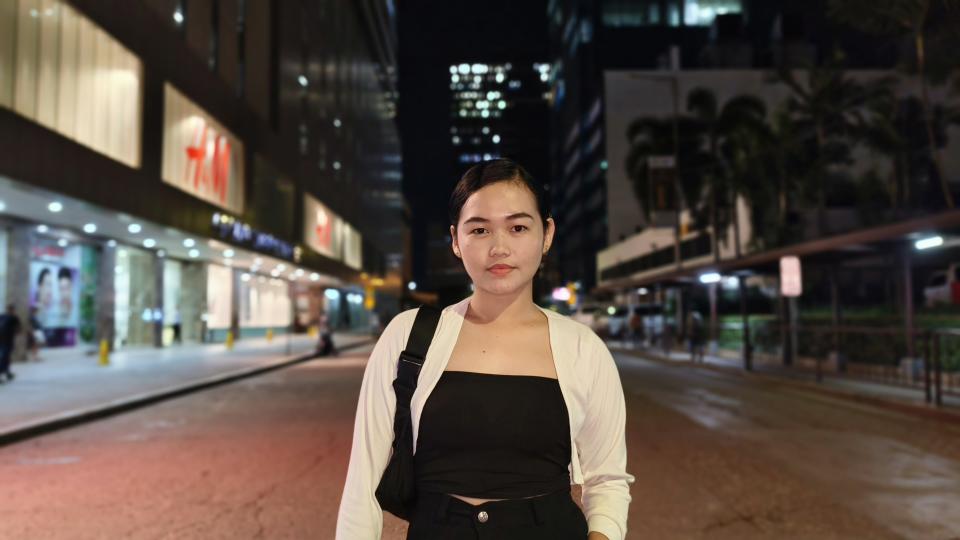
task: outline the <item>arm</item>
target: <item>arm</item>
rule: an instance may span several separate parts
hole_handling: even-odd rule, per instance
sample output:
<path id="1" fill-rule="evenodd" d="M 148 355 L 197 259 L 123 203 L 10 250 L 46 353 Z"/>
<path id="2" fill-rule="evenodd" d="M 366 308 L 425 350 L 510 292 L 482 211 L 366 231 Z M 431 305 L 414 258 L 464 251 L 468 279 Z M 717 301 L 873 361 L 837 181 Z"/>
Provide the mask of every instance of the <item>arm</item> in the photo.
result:
<path id="1" fill-rule="evenodd" d="M 379 539 L 382 533 L 383 519 L 382 509 L 376 499 L 375 492 L 389 459 L 393 437 L 393 422 L 396 406 L 396 397 L 391 385 L 396 375 L 396 368 L 399 355 L 405 345 L 416 311 L 412 310 L 396 317 L 388 326 L 372 351 L 365 370 L 358 403 L 350 459 L 337 521 L 336 540 L 362 540 Z"/>
<path id="2" fill-rule="evenodd" d="M 626 473 L 625 406 L 622 388 L 616 366 L 611 355 L 602 341 L 593 335 L 593 343 L 587 347 L 590 352 L 594 378 L 591 382 L 584 423 L 576 439 L 581 458 L 581 463 L 584 479 L 582 499 L 586 513 L 590 540 L 621 540 L 625 538 L 628 509 L 630 501 L 629 486 L 635 479 Z"/>

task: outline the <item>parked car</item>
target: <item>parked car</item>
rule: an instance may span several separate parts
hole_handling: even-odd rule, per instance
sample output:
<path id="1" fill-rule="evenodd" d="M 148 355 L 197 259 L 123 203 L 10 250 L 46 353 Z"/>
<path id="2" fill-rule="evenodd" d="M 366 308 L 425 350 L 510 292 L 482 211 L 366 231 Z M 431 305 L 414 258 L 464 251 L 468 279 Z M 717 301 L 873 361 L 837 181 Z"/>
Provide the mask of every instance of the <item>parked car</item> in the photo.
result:
<path id="1" fill-rule="evenodd" d="M 925 307 L 933 307 L 937 305 L 943 305 L 960 304 L 960 263 L 952 263 L 944 270 L 935 272 L 930 276 L 924 289 Z"/>

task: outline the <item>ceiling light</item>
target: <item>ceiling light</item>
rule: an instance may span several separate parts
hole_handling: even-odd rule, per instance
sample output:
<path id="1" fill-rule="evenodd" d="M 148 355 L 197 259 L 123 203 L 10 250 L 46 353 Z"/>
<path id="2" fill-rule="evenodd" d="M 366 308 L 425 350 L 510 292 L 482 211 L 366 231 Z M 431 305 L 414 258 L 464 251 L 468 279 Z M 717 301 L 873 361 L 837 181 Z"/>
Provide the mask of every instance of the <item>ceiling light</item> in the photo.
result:
<path id="1" fill-rule="evenodd" d="M 915 242 L 915 246 L 917 250 L 923 250 L 941 246 L 945 240 L 940 236 L 934 236 L 919 240 Z"/>

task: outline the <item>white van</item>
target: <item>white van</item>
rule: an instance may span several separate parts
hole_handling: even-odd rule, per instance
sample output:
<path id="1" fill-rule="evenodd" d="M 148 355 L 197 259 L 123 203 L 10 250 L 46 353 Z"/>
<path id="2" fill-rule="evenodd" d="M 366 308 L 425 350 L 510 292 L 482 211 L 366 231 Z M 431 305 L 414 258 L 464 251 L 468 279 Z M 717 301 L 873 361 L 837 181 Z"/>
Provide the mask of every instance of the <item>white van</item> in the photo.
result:
<path id="1" fill-rule="evenodd" d="M 925 307 L 933 307 L 939 305 L 948 305 L 958 303 L 954 301 L 955 296 L 953 292 L 955 288 L 960 288 L 960 263 L 954 263 L 949 265 L 945 271 L 938 271 L 933 273 L 930 277 L 924 289 Z"/>

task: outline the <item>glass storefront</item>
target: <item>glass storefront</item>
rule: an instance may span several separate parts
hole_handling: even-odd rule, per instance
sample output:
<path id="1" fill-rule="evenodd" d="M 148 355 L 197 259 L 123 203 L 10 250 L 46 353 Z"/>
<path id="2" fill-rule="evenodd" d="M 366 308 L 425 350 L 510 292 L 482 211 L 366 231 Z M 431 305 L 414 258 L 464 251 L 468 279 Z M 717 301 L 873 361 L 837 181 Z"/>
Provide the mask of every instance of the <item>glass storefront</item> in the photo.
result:
<path id="1" fill-rule="evenodd" d="M 207 281 L 206 294 L 207 300 L 206 311 L 204 315 L 207 330 L 211 341 L 221 341 L 231 326 L 231 314 L 233 302 L 232 269 L 221 265 L 210 264 L 207 269 Z"/>
<path id="2" fill-rule="evenodd" d="M 157 305 L 156 290 L 156 270 L 153 254 L 136 248 L 122 247 L 117 250 L 114 285 L 115 289 L 115 348 L 134 345 L 152 345 L 154 341 L 154 325 L 156 318 L 163 316 L 155 310 Z"/>
<path id="3" fill-rule="evenodd" d="M 363 330 L 368 328 L 369 322 L 369 313 L 364 306 L 365 297 L 362 291 L 351 288 L 337 289 L 329 288 L 324 291 L 324 304 L 323 309 L 332 328 L 339 330 Z"/>
<path id="4" fill-rule="evenodd" d="M 244 336 L 257 336 L 265 333 L 267 329 L 280 330 L 286 330 L 292 322 L 292 307 L 290 295 L 290 285 L 286 280 L 261 276 L 253 276 L 249 274 L 244 274 L 240 282 L 240 304 L 239 309 L 240 325 Z"/>
<path id="5" fill-rule="evenodd" d="M 169 259 L 164 261 L 163 284 L 163 333 L 162 340 L 164 347 L 176 343 L 183 343 L 183 327 L 181 299 L 183 275 L 183 264 L 178 261 Z"/>
<path id="6" fill-rule="evenodd" d="M 138 58 L 98 26 L 62 0 L 0 0 L 0 107 L 5 107 L 100 153 L 134 168 L 140 165 L 140 137 L 142 90 L 142 64 Z"/>

